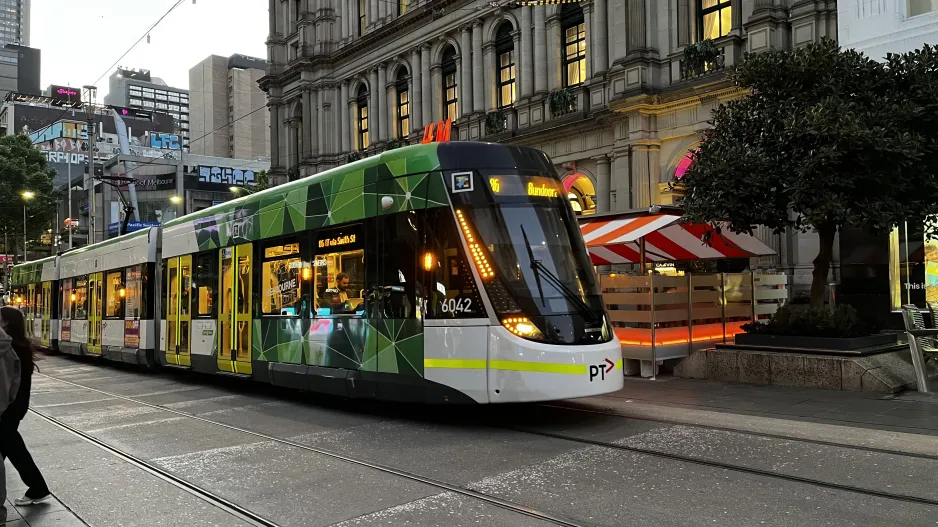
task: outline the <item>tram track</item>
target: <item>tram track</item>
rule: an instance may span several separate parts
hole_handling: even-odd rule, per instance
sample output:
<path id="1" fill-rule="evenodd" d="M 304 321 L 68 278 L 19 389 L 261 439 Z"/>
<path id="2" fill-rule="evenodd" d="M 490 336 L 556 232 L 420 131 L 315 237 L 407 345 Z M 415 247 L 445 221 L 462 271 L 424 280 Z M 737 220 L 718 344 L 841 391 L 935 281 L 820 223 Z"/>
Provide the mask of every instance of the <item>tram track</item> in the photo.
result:
<path id="1" fill-rule="evenodd" d="M 325 456 L 351 464 L 367 468 L 482 501 L 488 504 L 539 520 L 566 527 L 594 527 L 590 524 L 560 516 L 444 481 L 332 451 L 206 418 L 183 411 L 84 385 L 43 373 L 35 373 L 51 380 L 143 406 L 160 410 L 269 441 Z M 47 421 L 79 436 L 137 466 L 146 471 L 185 489 L 205 500 L 253 523 L 267 527 L 280 527 L 274 523 L 207 490 L 140 458 L 109 444 L 55 418 L 30 408 L 33 413 Z"/>
<path id="2" fill-rule="evenodd" d="M 559 525 L 584 527 L 588 525 L 453 484 L 327 450 L 213 420 L 175 409 L 142 401 L 133 397 L 109 392 L 45 374 L 39 374 L 52 380 L 98 393 L 105 396 L 160 410 L 254 436 L 266 440 L 312 452 L 408 479 L 477 499 L 502 508 Z M 685 463 L 797 483 L 878 498 L 938 507 L 938 499 L 878 490 L 871 488 L 834 482 L 748 466 L 662 451 L 651 448 L 646 448 L 529 429 L 523 427 L 489 424 L 490 428 L 564 441 L 587 446 L 627 452 Z M 644 421 L 719 430 L 774 439 L 815 444 L 892 455 L 906 455 L 900 452 L 877 448 L 848 445 L 825 441 L 809 441 L 780 435 L 755 433 L 728 428 L 707 426 L 662 420 L 635 418 Z M 572 408 L 555 404 L 542 404 L 538 406 L 571 411 L 591 413 L 627 419 L 634 418 L 615 413 Z M 910 457 L 936 459 L 927 455 L 910 454 Z"/>
<path id="3" fill-rule="evenodd" d="M 824 440 L 799 437 L 797 436 L 747 430 L 742 430 L 726 426 L 711 425 L 692 422 L 635 416 L 614 412 L 570 406 L 562 403 L 537 403 L 541 407 L 579 413 L 591 414 L 666 425 L 685 426 L 702 429 L 727 432 L 748 436 L 780 440 L 831 447 L 842 448 L 863 452 L 933 460 L 938 461 L 938 454 L 931 454 L 898 450 Z M 832 426 L 849 426 L 846 424 L 832 424 Z M 784 419 L 783 415 L 773 419 Z"/>

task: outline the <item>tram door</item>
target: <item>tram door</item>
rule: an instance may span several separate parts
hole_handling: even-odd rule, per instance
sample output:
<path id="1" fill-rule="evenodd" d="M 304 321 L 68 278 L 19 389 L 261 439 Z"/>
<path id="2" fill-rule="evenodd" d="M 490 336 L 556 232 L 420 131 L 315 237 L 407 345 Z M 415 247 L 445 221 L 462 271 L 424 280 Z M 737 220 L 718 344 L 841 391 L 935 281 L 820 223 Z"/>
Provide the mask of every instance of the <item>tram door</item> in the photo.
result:
<path id="1" fill-rule="evenodd" d="M 89 275 L 88 288 L 88 295 L 90 303 L 90 308 L 88 314 L 88 342 L 87 347 L 89 355 L 102 355 L 102 350 L 101 346 L 102 340 L 102 314 L 103 304 L 102 291 L 103 273 L 95 273 Z"/>
<path id="2" fill-rule="evenodd" d="M 220 279 L 219 289 L 222 300 L 219 312 L 219 344 L 217 362 L 220 371 L 243 374 L 252 373 L 252 265 L 252 244 L 245 244 L 234 247 L 223 248 L 220 252 Z"/>
<path id="3" fill-rule="evenodd" d="M 28 338 L 33 338 L 37 336 L 35 330 L 34 319 L 35 321 L 37 310 L 37 306 L 39 303 L 36 292 L 36 284 L 29 284 L 26 286 L 25 305 L 25 311 L 24 315 L 25 323 L 25 330 Z"/>
<path id="4" fill-rule="evenodd" d="M 192 266 L 192 255 L 188 255 L 170 259 L 167 262 L 167 319 L 166 360 L 168 364 L 187 367 L 191 365 L 190 343 L 191 310 Z"/>
<path id="5" fill-rule="evenodd" d="M 40 341 L 42 346 L 47 347 L 51 347 L 51 326 L 52 304 L 52 282 L 43 282 L 42 287 L 41 326 L 41 330 Z"/>

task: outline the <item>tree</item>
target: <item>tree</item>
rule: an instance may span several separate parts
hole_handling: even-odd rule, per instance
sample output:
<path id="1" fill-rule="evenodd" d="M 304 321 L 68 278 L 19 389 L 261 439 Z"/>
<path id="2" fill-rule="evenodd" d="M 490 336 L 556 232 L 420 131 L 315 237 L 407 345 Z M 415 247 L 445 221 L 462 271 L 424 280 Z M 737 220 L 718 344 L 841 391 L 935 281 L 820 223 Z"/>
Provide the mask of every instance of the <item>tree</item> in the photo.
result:
<path id="1" fill-rule="evenodd" d="M 923 219 L 938 213 L 938 150 L 938 93 L 914 85 L 919 82 L 938 83 L 938 61 L 934 50 L 912 54 L 880 63 L 854 51 L 840 49 L 835 42 L 827 40 L 792 51 L 773 51 L 748 57 L 730 76 L 739 87 L 749 91 L 749 95 L 716 108 L 692 166 L 681 181 L 684 188 L 683 206 L 687 220 L 726 226 L 734 232 L 751 232 L 759 224 L 780 232 L 788 228 L 803 232 L 817 231 L 820 247 L 814 265 L 811 293 L 811 306 L 822 306 L 838 226 L 857 226 L 884 233 L 906 219 Z"/>
<path id="2" fill-rule="evenodd" d="M 53 222 L 58 204 L 58 194 L 54 189 L 54 170 L 48 168 L 46 156 L 34 146 L 25 134 L 0 137 L 0 233 L 6 237 L 10 244 L 6 249 L 16 255 L 22 245 L 23 227 L 23 208 L 26 204 L 26 239 L 38 238 Z M 33 198 L 26 200 L 23 196 L 23 192 L 32 192 Z"/>

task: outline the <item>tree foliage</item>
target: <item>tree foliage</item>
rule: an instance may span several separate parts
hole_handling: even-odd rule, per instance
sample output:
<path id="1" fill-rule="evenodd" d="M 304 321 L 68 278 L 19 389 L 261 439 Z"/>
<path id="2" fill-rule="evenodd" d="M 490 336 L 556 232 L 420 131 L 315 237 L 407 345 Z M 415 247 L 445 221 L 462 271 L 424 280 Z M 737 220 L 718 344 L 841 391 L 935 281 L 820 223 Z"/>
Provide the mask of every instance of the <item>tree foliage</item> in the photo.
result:
<path id="1" fill-rule="evenodd" d="M 820 237 L 820 251 L 815 261 L 812 289 L 812 305 L 821 305 L 837 228 L 844 225 L 859 226 L 883 233 L 907 219 L 924 219 L 938 212 L 938 106 L 938 50 L 931 48 L 889 58 L 883 64 L 828 40 L 792 51 L 775 51 L 749 56 L 730 76 L 739 87 L 749 91 L 749 95 L 716 108 L 692 166 L 681 180 L 686 192 L 682 202 L 687 220 L 699 222 L 726 222 L 734 232 L 751 232 L 759 224 L 779 232 L 789 227 L 804 232 L 814 229 Z"/>
<path id="2" fill-rule="evenodd" d="M 0 234 L 5 235 L 10 245 L 6 250 L 16 255 L 22 247 L 23 225 L 24 225 L 23 208 L 26 204 L 26 234 L 29 241 L 39 238 L 41 233 L 52 227 L 58 203 L 59 195 L 54 189 L 54 170 L 48 168 L 46 156 L 34 146 L 25 134 L 0 137 Z M 25 191 L 33 192 L 34 197 L 27 200 L 22 196 Z"/>

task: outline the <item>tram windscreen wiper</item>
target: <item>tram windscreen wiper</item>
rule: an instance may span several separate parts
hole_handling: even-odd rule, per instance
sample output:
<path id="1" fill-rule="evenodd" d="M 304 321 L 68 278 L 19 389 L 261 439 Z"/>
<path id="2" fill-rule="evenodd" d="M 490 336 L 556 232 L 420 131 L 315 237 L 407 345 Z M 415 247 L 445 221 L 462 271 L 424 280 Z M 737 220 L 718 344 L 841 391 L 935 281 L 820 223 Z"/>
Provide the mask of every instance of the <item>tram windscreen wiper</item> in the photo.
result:
<path id="1" fill-rule="evenodd" d="M 594 322 L 596 318 L 588 305 L 575 293 L 566 286 L 561 279 L 554 274 L 550 269 L 539 260 L 534 258 L 533 251 L 523 226 L 520 227 L 535 279 L 540 297 L 543 305 L 546 305 L 541 284 L 540 277 L 538 270 L 544 273 L 546 279 L 567 299 L 573 302 L 585 318 Z"/>
<path id="2" fill-rule="evenodd" d="M 540 298 L 543 306 L 546 306 L 546 302 L 544 296 L 537 265 L 535 264 L 540 262 L 534 258 L 533 251 L 523 226 L 520 226 L 522 235 L 524 240 L 529 259 L 531 262 L 532 269 Z"/>

